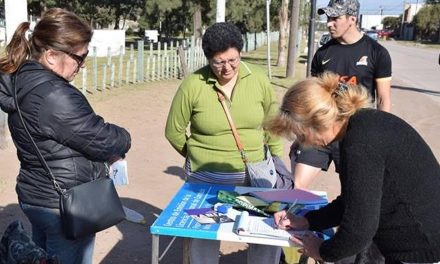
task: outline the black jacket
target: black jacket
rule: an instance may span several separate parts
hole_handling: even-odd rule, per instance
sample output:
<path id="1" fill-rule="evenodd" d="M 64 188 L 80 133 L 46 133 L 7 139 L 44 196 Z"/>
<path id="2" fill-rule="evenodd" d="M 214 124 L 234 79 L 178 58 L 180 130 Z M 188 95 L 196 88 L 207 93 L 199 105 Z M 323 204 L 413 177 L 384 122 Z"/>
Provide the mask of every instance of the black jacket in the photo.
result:
<path id="1" fill-rule="evenodd" d="M 49 178 L 46 174 L 20 121 L 14 102 L 12 80 L 15 76 L 18 102 L 25 122 L 33 138 L 53 173 L 61 188 L 66 189 L 105 175 L 107 170 L 104 162 L 116 155 L 123 156 L 129 149 L 131 145 L 130 135 L 126 130 L 113 124 L 105 123 L 102 117 L 96 115 L 84 95 L 64 79 L 45 69 L 42 65 L 35 61 L 28 61 L 13 75 L 2 74 L 0 78 L 0 106 L 2 110 L 8 113 L 8 123 L 12 138 L 17 149 L 17 154 L 21 164 L 16 187 L 19 201 L 34 205 L 53 208 L 59 208 L 59 196 Z"/>

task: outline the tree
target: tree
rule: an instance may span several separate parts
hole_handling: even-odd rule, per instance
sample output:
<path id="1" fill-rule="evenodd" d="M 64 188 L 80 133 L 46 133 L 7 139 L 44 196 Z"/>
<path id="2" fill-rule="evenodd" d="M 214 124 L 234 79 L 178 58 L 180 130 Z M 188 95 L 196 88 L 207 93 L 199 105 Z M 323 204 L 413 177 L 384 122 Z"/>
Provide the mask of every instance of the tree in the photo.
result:
<path id="1" fill-rule="evenodd" d="M 286 77 L 293 77 L 295 72 L 295 62 L 297 53 L 298 45 L 297 47 L 298 39 L 299 18 L 300 14 L 300 0 L 293 0 L 292 7 L 290 26 L 289 47 L 288 60 L 288 64 L 286 70 Z"/>
<path id="2" fill-rule="evenodd" d="M 262 31 L 266 29 L 266 0 L 256 0 L 252 1 L 244 0 L 235 0 L 233 1 L 227 1 L 226 6 L 226 21 L 234 23 L 242 30 L 242 33 L 251 32 L 258 32 Z"/>
<path id="3" fill-rule="evenodd" d="M 425 3 L 425 4 L 429 4 L 427 5 L 432 4 L 440 4 L 440 0 L 426 0 Z"/>
<path id="4" fill-rule="evenodd" d="M 43 1 L 37 0 L 29 0 L 27 1 L 28 7 L 28 13 L 31 15 L 37 16 L 41 16 L 42 13 L 49 8 L 57 6 L 57 1 L 55 0 L 47 0 Z"/>
<path id="5" fill-rule="evenodd" d="M 439 41 L 440 21 L 440 4 L 429 4 L 431 5 L 426 5 L 421 8 L 419 12 L 415 16 L 413 22 L 416 27 L 416 33 L 418 38 L 424 40 Z"/>
<path id="6" fill-rule="evenodd" d="M 188 10 L 181 10 L 183 1 L 179 0 L 169 0 L 165 1 L 157 0 L 151 0 L 143 2 L 144 4 L 141 15 L 139 19 L 139 26 L 141 33 L 146 29 L 158 29 L 160 34 L 164 33 L 168 37 L 176 27 L 172 24 L 181 21 L 186 22 L 186 19 L 178 19 L 175 15 L 188 15 Z"/>
<path id="7" fill-rule="evenodd" d="M 279 8 L 278 14 L 279 22 L 279 32 L 278 53 L 277 66 L 282 67 L 286 65 L 286 61 L 288 37 L 288 32 L 289 28 L 288 21 L 289 23 L 288 14 L 289 0 L 281 0 L 281 4 Z"/>
<path id="8" fill-rule="evenodd" d="M 398 16 L 400 17 L 385 17 L 382 21 L 382 22 L 384 29 L 389 30 L 393 30 L 393 31 L 397 30 L 401 26 L 402 16 Z"/>

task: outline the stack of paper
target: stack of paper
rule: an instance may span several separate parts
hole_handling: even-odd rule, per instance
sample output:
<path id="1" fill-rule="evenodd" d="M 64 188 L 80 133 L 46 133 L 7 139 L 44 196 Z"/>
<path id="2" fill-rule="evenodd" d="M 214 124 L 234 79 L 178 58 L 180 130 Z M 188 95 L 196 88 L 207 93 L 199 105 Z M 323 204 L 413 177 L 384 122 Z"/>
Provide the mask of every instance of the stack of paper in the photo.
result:
<path id="1" fill-rule="evenodd" d="M 257 217 L 249 216 L 249 212 L 245 211 L 239 216 L 239 220 L 235 230 L 235 232 L 239 235 L 257 237 L 276 239 L 285 240 L 289 240 L 290 237 L 294 235 L 302 234 L 302 231 L 289 231 L 276 228 L 274 224 L 274 219 L 272 218 Z"/>

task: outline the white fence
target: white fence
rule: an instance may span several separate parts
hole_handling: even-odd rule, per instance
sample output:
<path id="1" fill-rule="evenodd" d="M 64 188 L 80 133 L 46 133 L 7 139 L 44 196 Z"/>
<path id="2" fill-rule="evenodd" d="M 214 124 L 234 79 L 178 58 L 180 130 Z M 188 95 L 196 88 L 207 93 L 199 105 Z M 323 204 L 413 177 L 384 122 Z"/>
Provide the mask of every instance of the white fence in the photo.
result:
<path id="1" fill-rule="evenodd" d="M 158 43 L 155 48 L 151 42 L 145 51 L 144 41 L 137 41 L 137 47 L 143 47 L 135 50 L 134 45 L 131 45 L 129 51 L 125 53 L 121 51 L 118 56 L 112 56 L 109 48 L 107 58 L 98 58 L 96 55 L 96 48 L 92 48 L 91 54 L 91 58 L 87 59 L 87 67 L 82 69 L 80 73 L 81 78 L 77 78 L 73 84 L 85 94 L 93 94 L 99 92 L 105 92 L 106 90 L 130 84 L 182 78 L 183 74 L 182 64 L 179 58 L 184 57 L 189 73 L 207 64 L 201 46 L 201 41 L 193 38 L 181 42 Z M 249 33 L 243 36 L 244 42 L 244 52 L 252 51 L 262 46 L 267 44 L 266 33 Z M 7 126 L 7 115 L 0 110 L 0 149 L 5 143 L 5 138 L 8 137 Z M 270 38 L 272 42 L 278 40 L 278 32 L 272 32 Z M 183 46 L 184 56 L 178 56 L 177 51 L 179 46 Z"/>
<path id="2" fill-rule="evenodd" d="M 109 48 L 107 58 L 103 59 L 99 59 L 96 55 L 96 48 L 92 48 L 91 53 L 91 58 L 88 60 L 87 67 L 82 69 L 81 74 L 82 78 L 77 78 L 73 84 L 84 93 L 94 93 L 98 91 L 102 92 L 112 88 L 130 84 L 182 78 L 183 72 L 182 65 L 187 65 L 188 71 L 192 72 L 206 65 L 207 61 L 203 53 L 200 39 L 196 40 L 193 38 L 179 42 L 167 42 L 149 43 L 145 45 L 144 41 L 138 41 L 136 50 L 133 44 L 130 47 L 124 54 L 122 45 L 118 56 L 112 56 Z M 251 51 L 267 44 L 266 33 L 249 33 L 243 36 L 244 42 L 243 52 Z M 271 33 L 271 41 L 278 41 L 278 31 Z M 177 50 L 183 50 L 184 54 L 179 56 Z M 185 59 L 185 63 L 181 63 L 181 58 Z"/>

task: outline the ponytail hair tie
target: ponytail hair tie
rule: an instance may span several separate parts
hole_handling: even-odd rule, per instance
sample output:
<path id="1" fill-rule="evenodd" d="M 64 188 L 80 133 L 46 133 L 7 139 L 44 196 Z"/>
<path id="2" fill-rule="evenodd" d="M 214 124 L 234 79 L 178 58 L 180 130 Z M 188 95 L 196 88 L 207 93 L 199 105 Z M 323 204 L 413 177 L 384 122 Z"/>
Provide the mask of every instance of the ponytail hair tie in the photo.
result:
<path id="1" fill-rule="evenodd" d="M 338 84 L 338 88 L 337 92 L 344 92 L 348 90 L 348 85 L 346 83 L 340 82 Z"/>

